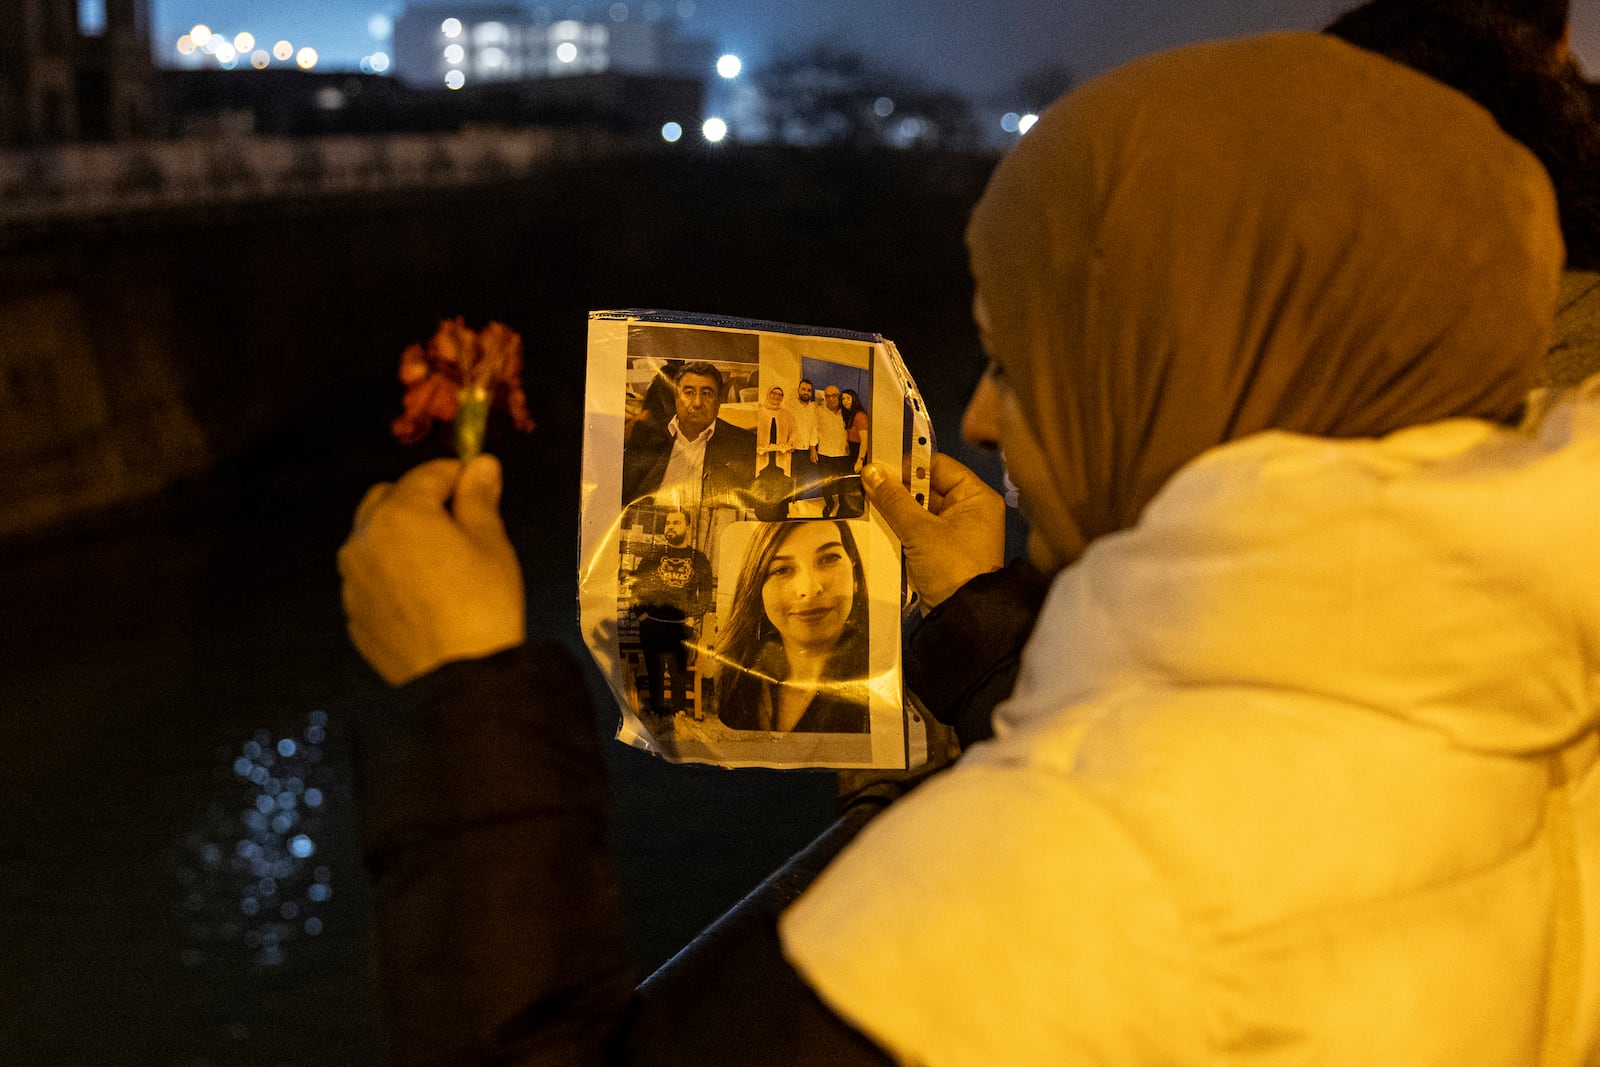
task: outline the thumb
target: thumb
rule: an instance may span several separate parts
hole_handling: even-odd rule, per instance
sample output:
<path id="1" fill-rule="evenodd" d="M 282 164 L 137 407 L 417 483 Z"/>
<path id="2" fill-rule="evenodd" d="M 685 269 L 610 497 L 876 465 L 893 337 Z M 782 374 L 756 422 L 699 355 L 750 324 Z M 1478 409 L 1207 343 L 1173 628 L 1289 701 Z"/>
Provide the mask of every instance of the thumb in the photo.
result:
<path id="1" fill-rule="evenodd" d="M 869 500 L 882 516 L 902 543 L 909 545 L 915 541 L 917 534 L 923 530 L 930 516 L 898 479 L 891 477 L 887 468 L 881 463 L 871 463 L 862 469 L 861 478 Z"/>
<path id="2" fill-rule="evenodd" d="M 443 507 L 455 488 L 461 469 L 460 461 L 455 459 L 437 459 L 420 464 L 404 474 L 395 484 L 390 497 L 418 506 L 433 507 Z"/>
<path id="3" fill-rule="evenodd" d="M 503 529 L 498 509 L 502 486 L 502 470 L 498 459 L 484 452 L 467 464 L 455 489 L 453 512 L 458 523 L 472 533 L 487 532 L 497 534 Z"/>

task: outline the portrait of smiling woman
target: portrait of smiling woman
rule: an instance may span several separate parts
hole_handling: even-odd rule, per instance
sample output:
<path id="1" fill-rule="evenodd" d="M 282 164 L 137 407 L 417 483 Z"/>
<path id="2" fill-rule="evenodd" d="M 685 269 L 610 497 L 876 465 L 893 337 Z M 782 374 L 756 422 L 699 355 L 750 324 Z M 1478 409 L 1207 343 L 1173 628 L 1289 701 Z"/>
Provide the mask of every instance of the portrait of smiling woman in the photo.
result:
<path id="1" fill-rule="evenodd" d="M 785 732 L 866 733 L 870 725 L 864 680 L 868 666 L 867 592 L 861 555 L 849 524 L 841 521 L 798 521 L 758 525 L 746 548 L 726 624 L 722 627 L 714 654 L 717 716 L 728 728 Z"/>

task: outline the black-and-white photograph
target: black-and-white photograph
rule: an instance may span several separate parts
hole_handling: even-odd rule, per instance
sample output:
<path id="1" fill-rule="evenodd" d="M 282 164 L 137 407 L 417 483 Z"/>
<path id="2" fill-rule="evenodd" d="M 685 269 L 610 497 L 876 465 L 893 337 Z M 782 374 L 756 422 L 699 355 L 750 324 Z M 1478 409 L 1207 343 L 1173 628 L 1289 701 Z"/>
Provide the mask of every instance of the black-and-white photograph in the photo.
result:
<path id="1" fill-rule="evenodd" d="M 870 638 L 868 580 L 853 523 L 836 520 L 748 524 L 724 537 L 721 571 L 733 579 L 731 604 L 716 634 L 713 655 L 715 715 L 726 728 L 787 733 L 862 733 L 869 730 L 869 704 L 864 683 L 868 674 Z"/>
<path id="2" fill-rule="evenodd" d="M 859 475 L 870 456 L 871 422 L 866 398 L 872 396 L 871 347 L 832 339 L 778 337 L 763 346 L 761 357 L 761 406 L 756 413 L 755 517 L 772 522 L 790 518 L 858 518 L 864 513 L 865 502 Z"/>
<path id="3" fill-rule="evenodd" d="M 751 333 L 633 325 L 629 329 L 626 385 L 622 493 L 623 503 L 645 499 L 686 508 L 751 505 L 756 469 L 756 421 L 759 337 Z"/>
<path id="4" fill-rule="evenodd" d="M 732 508 L 687 508 L 643 502 L 628 506 L 623 515 L 617 584 L 617 635 L 620 654 L 632 682 L 630 707 L 657 740 L 670 743 L 675 736 L 696 736 L 692 723 L 705 722 L 707 695 L 699 652 L 701 634 L 714 626 L 717 571 L 714 546 L 721 531 L 740 519 L 740 512 Z"/>

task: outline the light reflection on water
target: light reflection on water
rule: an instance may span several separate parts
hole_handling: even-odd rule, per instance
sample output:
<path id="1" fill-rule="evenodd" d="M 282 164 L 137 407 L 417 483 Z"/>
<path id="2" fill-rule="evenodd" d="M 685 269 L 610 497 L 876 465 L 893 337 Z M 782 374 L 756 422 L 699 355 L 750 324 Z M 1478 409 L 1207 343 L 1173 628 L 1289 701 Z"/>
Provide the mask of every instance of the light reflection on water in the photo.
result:
<path id="1" fill-rule="evenodd" d="M 322 849 L 331 771 L 323 762 L 328 716 L 321 710 L 311 712 L 296 735 L 277 735 L 266 729 L 256 729 L 251 738 L 224 756 L 230 773 L 196 827 L 180 844 L 176 875 L 179 889 L 177 907 L 183 938 L 183 964 L 191 969 L 243 959 L 258 970 L 275 971 L 284 967 L 292 944 L 304 938 L 321 936 L 325 929 L 325 908 L 333 893 L 331 870 Z"/>

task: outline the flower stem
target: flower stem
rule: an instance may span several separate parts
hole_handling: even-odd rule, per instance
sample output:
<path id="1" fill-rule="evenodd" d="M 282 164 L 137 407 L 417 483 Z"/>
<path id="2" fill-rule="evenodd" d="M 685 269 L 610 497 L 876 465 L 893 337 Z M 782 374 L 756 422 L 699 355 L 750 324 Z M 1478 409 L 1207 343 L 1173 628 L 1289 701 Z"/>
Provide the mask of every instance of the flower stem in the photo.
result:
<path id="1" fill-rule="evenodd" d="M 469 386 L 461 390 L 459 410 L 455 420 L 456 451 L 462 462 L 468 462 L 482 452 L 486 426 L 490 409 L 490 397 L 488 389 Z"/>

